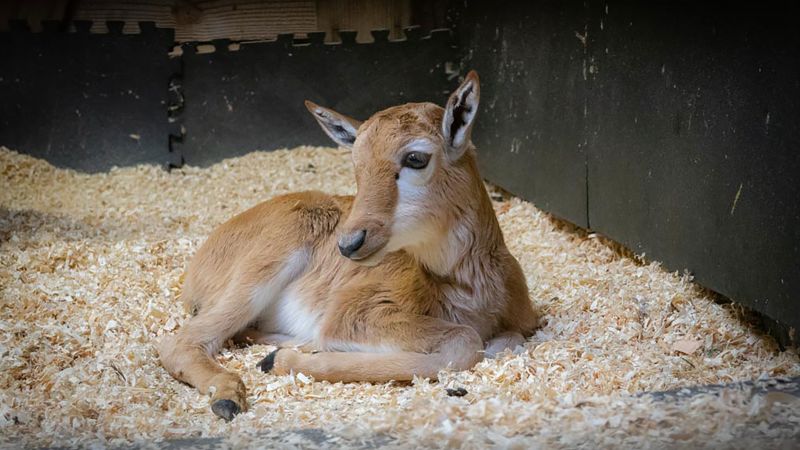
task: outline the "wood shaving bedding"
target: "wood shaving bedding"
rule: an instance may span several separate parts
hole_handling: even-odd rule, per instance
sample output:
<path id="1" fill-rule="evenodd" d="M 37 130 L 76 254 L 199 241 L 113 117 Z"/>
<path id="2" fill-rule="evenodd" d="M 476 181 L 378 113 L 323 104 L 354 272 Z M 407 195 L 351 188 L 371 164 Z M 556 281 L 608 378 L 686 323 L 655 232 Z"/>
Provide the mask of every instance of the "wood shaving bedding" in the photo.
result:
<path id="1" fill-rule="evenodd" d="M 311 189 L 343 194 L 355 191 L 348 151 L 338 149 L 301 147 L 291 150 L 256 152 L 206 168 L 185 167 L 169 173 L 155 166 L 140 166 L 91 175 L 55 168 L 45 162 L 0 147 L 0 445 L 99 446 L 177 438 L 223 436 L 233 447 L 284 430 L 319 428 L 349 440 L 388 435 L 392 446 L 429 446 L 527 448 L 538 445 L 550 447 L 644 447 L 678 443 L 685 446 L 733 443 L 744 425 L 751 424 L 776 439 L 800 436 L 800 405 L 787 400 L 764 403 L 743 391 L 722 395 L 703 395 L 654 408 L 653 400 L 631 394 L 759 378 L 800 375 L 800 360 L 794 350 L 779 352 L 774 341 L 752 328 L 737 305 L 716 303 L 685 274 L 665 272 L 657 263 L 643 263 L 622 253 L 603 238 L 566 226 L 527 202 L 511 197 L 494 203 L 508 246 L 523 266 L 535 304 L 543 311 L 547 323 L 524 347 L 462 373 L 443 373 L 439 383 L 417 380 L 412 385 L 316 382 L 302 375 L 280 377 L 261 373 L 254 365 L 272 346 L 224 350 L 218 361 L 241 375 L 249 390 L 250 410 L 227 424 L 211 413 L 208 398 L 171 378 L 158 363 L 153 343 L 158 336 L 176 331 L 187 317 L 178 301 L 185 264 L 212 229 L 235 214 L 276 194 Z M 463 397 L 448 397 L 446 388 L 467 390 Z"/>

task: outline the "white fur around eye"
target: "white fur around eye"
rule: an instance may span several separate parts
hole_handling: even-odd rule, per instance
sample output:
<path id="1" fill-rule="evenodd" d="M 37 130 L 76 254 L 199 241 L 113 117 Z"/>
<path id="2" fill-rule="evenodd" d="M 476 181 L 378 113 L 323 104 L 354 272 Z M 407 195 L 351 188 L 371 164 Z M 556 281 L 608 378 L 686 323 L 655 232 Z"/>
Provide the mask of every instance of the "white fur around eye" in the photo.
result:
<path id="1" fill-rule="evenodd" d="M 434 144 L 430 140 L 422 138 L 418 138 L 411 141 L 404 147 L 406 152 L 414 151 L 418 151 L 428 153 L 433 153 L 434 148 Z"/>
<path id="2" fill-rule="evenodd" d="M 425 182 L 421 180 L 422 174 L 412 172 L 424 172 L 424 170 L 416 170 L 404 168 L 398 180 L 398 200 L 396 205 L 391 238 L 387 245 L 387 250 L 391 252 L 421 242 L 425 242 L 435 235 L 435 231 L 430 220 L 431 210 L 427 207 L 428 189 Z"/>
<path id="3" fill-rule="evenodd" d="M 414 169 L 406 167 L 401 168 L 398 180 L 398 189 L 401 190 L 412 186 L 419 187 L 426 185 L 430 179 L 433 173 L 433 167 L 435 163 L 432 156 L 431 160 L 424 169 Z"/>
<path id="4" fill-rule="evenodd" d="M 421 241 L 425 242 L 435 235 L 435 230 L 430 219 L 432 213 L 427 204 L 429 196 L 427 182 L 432 174 L 435 162 L 433 158 L 425 169 L 417 170 L 406 168 L 402 169 L 397 183 L 398 189 L 398 196 L 392 229 L 392 236 L 387 246 L 387 251 L 394 251 L 417 243 Z"/>
<path id="5" fill-rule="evenodd" d="M 398 181 L 398 188 L 403 190 L 403 185 L 421 186 L 428 183 L 433 173 L 437 163 L 434 150 L 434 144 L 427 139 L 415 139 L 405 146 L 403 154 L 410 152 L 419 152 L 429 154 L 430 158 L 428 165 L 423 169 L 414 169 L 406 167 L 400 169 Z"/>

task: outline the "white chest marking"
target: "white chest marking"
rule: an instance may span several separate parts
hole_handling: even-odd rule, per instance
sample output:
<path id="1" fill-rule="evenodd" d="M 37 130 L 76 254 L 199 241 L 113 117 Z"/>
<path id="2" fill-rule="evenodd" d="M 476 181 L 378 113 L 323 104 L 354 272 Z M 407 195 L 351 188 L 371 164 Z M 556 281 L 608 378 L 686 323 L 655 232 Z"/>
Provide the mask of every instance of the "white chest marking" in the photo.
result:
<path id="1" fill-rule="evenodd" d="M 310 256 L 308 250 L 302 249 L 296 251 L 290 255 L 278 273 L 269 279 L 265 280 L 254 289 L 251 300 L 251 306 L 259 318 L 259 328 L 265 332 L 291 335 L 299 340 L 308 341 L 314 340 L 318 334 L 319 317 L 312 314 L 304 306 L 303 300 L 300 296 L 297 287 L 297 282 L 306 268 Z"/>
<path id="2" fill-rule="evenodd" d="M 308 250 L 304 249 L 299 249 L 289 255 L 283 265 L 273 277 L 264 280 L 256 286 L 252 293 L 250 304 L 256 314 L 268 308 L 275 303 L 283 291 L 295 280 L 302 274 L 308 264 L 309 256 Z"/>
<path id="3" fill-rule="evenodd" d="M 319 314 L 312 313 L 306 305 L 297 285 L 290 285 L 284 292 L 276 303 L 274 308 L 269 308 L 262 317 L 262 330 L 277 333 L 293 336 L 297 341 L 304 342 L 316 341 L 319 335 L 321 318 Z M 270 330 L 265 329 L 266 325 Z"/>

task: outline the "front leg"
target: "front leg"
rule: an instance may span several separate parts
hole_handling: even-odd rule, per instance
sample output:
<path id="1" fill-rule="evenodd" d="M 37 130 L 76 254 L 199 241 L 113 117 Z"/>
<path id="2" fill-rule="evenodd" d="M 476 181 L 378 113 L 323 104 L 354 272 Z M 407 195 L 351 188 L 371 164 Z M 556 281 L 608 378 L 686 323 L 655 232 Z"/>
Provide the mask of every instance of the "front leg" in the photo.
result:
<path id="1" fill-rule="evenodd" d="M 309 354 L 290 349 L 279 349 L 265 357 L 259 364 L 262 371 L 281 375 L 293 372 L 312 376 L 316 379 L 334 382 L 372 382 L 409 381 L 416 377 L 436 379 L 441 369 L 465 370 L 471 368 L 482 359 L 483 342 L 477 332 L 470 327 L 447 322 L 433 317 L 408 313 L 370 302 L 374 307 L 359 307 L 357 311 L 338 311 L 324 329 L 325 351 Z"/>
<path id="2" fill-rule="evenodd" d="M 515 349 L 519 346 L 524 344 L 527 341 L 521 333 L 513 331 L 507 331 L 498 334 L 492 338 L 487 342 L 484 354 L 485 358 L 494 358 L 499 354 L 507 350 L 513 351 Z"/>

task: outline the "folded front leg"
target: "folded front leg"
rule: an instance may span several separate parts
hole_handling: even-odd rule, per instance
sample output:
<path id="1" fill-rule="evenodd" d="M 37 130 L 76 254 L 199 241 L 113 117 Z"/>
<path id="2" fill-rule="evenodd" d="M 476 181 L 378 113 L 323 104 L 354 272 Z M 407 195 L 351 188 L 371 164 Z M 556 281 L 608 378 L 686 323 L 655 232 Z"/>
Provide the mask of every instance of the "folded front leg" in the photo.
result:
<path id="1" fill-rule="evenodd" d="M 439 371 L 444 369 L 463 370 L 471 368 L 482 359 L 483 342 L 475 330 L 467 326 L 455 324 L 427 316 L 396 312 L 375 323 L 355 335 L 350 334 L 347 340 L 336 334 L 326 336 L 327 348 L 334 351 L 325 351 L 309 354 L 290 349 L 279 349 L 269 355 L 258 364 L 263 371 L 278 374 L 284 374 L 301 372 L 318 380 L 326 380 L 332 382 L 350 382 L 361 381 L 370 382 L 409 381 L 416 377 L 436 379 Z M 335 351 L 344 349 L 357 351 Z"/>

